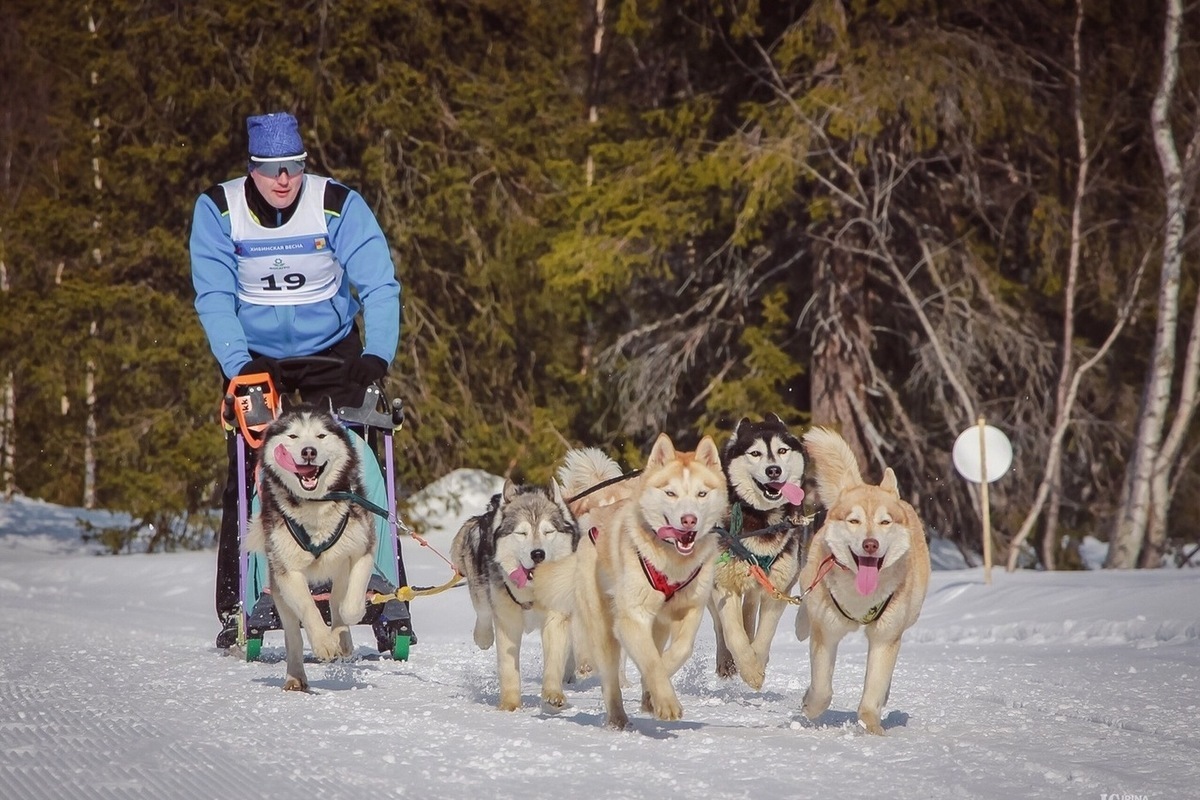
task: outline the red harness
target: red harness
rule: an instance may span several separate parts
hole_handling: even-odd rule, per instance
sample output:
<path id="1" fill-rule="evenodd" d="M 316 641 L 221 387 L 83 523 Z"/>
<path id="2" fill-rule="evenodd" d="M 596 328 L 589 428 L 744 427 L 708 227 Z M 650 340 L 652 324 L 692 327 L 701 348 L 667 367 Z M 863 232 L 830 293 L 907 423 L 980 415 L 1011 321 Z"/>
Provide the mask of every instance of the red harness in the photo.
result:
<path id="1" fill-rule="evenodd" d="M 671 581 L 664 573 L 659 570 L 643 556 L 639 552 L 638 557 L 644 574 L 652 587 L 664 595 L 664 602 L 670 600 L 673 596 L 691 583 L 699 574 L 703 568 L 703 563 L 684 581 L 676 583 Z M 599 528 L 593 527 L 587 532 L 594 545 L 599 537 Z"/>

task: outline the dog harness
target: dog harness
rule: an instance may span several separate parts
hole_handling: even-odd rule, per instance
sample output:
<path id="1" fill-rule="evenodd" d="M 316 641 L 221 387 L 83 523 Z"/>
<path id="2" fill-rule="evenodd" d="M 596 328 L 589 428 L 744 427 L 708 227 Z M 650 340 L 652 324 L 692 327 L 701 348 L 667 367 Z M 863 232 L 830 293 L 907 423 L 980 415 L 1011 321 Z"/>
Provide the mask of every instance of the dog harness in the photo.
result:
<path id="1" fill-rule="evenodd" d="M 880 603 L 870 608 L 862 618 L 855 618 L 850 616 L 842 607 L 838 602 L 832 591 L 826 587 L 830 598 L 840 613 L 848 620 L 862 625 L 866 625 L 878 619 L 885 611 L 895 594 L 891 594 Z"/>
<path id="2" fill-rule="evenodd" d="M 835 597 L 831 588 L 826 586 L 826 591 L 837 610 L 849 621 L 864 625 L 871 623 L 881 617 L 894 597 L 894 593 L 889 595 L 882 601 L 869 609 L 862 618 L 855 618 L 849 615 Z M 821 564 L 816 577 L 805 593 L 811 592 L 835 566 L 840 567 L 844 570 L 849 569 L 837 560 L 831 553 Z"/>
<path id="3" fill-rule="evenodd" d="M 769 573 L 773 565 L 789 542 L 786 537 L 782 542 L 779 551 L 774 554 L 764 555 L 755 554 L 742 544 L 741 539 L 755 536 L 775 534 L 808 524 L 803 518 L 797 522 L 789 518 L 780 523 L 749 532 L 744 532 L 744 516 L 743 507 L 740 502 L 736 502 L 731 507 L 730 520 L 728 530 L 717 528 L 724 546 L 717 562 L 722 564 L 730 562 L 735 556 L 749 564 L 756 564 L 763 573 Z"/>
<path id="4" fill-rule="evenodd" d="M 298 522 L 283 514 L 285 525 L 297 544 L 316 558 L 335 544 L 343 534 L 348 524 L 350 513 L 348 509 L 341 519 L 332 536 L 320 545 L 314 545 L 310 536 L 304 527 Z M 346 500 L 357 504 L 382 517 L 389 518 L 389 512 L 385 509 L 356 493 L 337 491 L 328 493 L 317 501 L 335 501 Z"/>
<path id="5" fill-rule="evenodd" d="M 348 510 L 342 517 L 337 527 L 329 538 L 319 545 L 313 543 L 311 537 L 302 525 L 285 514 L 283 516 L 286 527 L 297 544 L 316 558 L 333 546 L 341 537 L 346 529 L 350 515 Z"/>
<path id="6" fill-rule="evenodd" d="M 703 568 L 703 563 L 687 578 L 681 582 L 673 582 L 662 572 L 651 563 L 639 552 L 638 557 L 644 574 L 652 587 L 664 595 L 664 602 L 670 600 L 673 596 L 691 583 L 699 574 Z M 599 536 L 599 528 L 593 527 L 588 530 L 588 536 L 595 545 Z"/>
<path id="7" fill-rule="evenodd" d="M 506 582 L 505 581 L 504 587 L 511 600 L 517 605 L 521 607 L 523 611 L 528 611 L 532 609 L 534 605 L 532 601 L 528 602 L 523 602 L 518 600 Z"/>

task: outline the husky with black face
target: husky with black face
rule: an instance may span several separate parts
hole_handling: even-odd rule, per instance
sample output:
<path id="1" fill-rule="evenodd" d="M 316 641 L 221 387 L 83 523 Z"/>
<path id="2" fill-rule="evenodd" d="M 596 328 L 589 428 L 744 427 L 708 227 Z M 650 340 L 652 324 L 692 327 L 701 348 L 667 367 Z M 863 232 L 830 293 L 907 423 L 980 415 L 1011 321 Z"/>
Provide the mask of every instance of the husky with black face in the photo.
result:
<path id="1" fill-rule="evenodd" d="M 366 607 L 366 592 L 374 564 L 377 530 L 368 510 L 348 500 L 325 500 L 332 492 L 341 497 L 364 496 L 362 465 L 347 432 L 331 413 L 306 404 L 283 413 L 266 428 L 260 452 L 260 512 L 251 519 L 247 548 L 265 552 L 272 594 L 284 633 L 287 668 L 283 690 L 308 691 L 308 684 L 303 665 L 302 626 L 315 656 L 322 662 L 347 657 L 354 651 L 349 627 L 362 621 Z M 327 626 L 310 587 L 331 581 L 329 608 L 331 624 Z"/>
<path id="2" fill-rule="evenodd" d="M 494 495 L 486 511 L 466 521 L 457 533 L 450 551 L 456 570 L 466 578 L 476 617 L 474 640 L 481 649 L 489 649 L 495 642 L 500 686 L 499 709 L 516 711 L 521 705 L 519 653 L 523 632 L 540 625 L 543 654 L 542 701 L 553 710 L 564 706 L 563 683 L 570 659 L 570 622 L 574 607 L 574 557 L 580 534 L 574 517 L 566 506 L 556 482 L 549 489 L 506 481 L 501 493 Z"/>
<path id="3" fill-rule="evenodd" d="M 708 604 L 713 620 L 717 646 L 716 673 L 723 678 L 739 674 L 750 687 L 758 691 L 763 685 L 772 641 L 788 601 L 779 596 L 787 594 L 795 582 L 800 569 L 801 526 L 805 461 L 800 441 L 777 415 L 769 413 L 761 423 L 742 418 L 722 452 L 722 464 L 727 479 L 731 512 L 717 566 L 713 592 Z M 751 572 L 756 566 L 775 589 L 772 593 Z"/>

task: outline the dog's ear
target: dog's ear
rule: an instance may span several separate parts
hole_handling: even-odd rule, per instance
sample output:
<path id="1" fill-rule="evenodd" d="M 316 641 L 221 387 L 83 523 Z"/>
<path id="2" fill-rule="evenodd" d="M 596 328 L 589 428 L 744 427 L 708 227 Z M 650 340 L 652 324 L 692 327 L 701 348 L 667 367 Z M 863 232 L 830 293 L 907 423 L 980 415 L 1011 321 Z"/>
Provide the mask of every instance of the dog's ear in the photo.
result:
<path id="1" fill-rule="evenodd" d="M 878 487 L 899 498 L 898 482 L 895 474 L 891 467 L 887 467 L 884 471 L 883 477 Z"/>
<path id="2" fill-rule="evenodd" d="M 551 496 L 555 504 L 570 514 L 570 511 L 567 505 L 562 492 L 562 488 L 557 480 L 551 479 L 550 484 Z"/>
<path id="3" fill-rule="evenodd" d="M 647 462 L 647 468 L 651 467 L 662 466 L 675 458 L 676 453 L 675 448 L 671 439 L 667 433 L 664 432 L 659 434 L 656 440 Z"/>
<path id="4" fill-rule="evenodd" d="M 786 426 L 782 419 L 777 414 L 773 413 L 768 413 L 764 418 L 764 422 L 778 425 L 783 427 L 787 427 Z"/>
<path id="5" fill-rule="evenodd" d="M 722 470 L 719 452 L 711 436 L 705 436 L 699 444 L 695 453 L 696 460 L 718 471 Z"/>
<path id="6" fill-rule="evenodd" d="M 732 434 L 731 439 L 736 439 L 743 426 L 747 426 L 751 424 L 749 417 L 742 417 L 735 426 Z"/>
<path id="7" fill-rule="evenodd" d="M 512 501 L 518 493 L 518 486 L 515 482 L 508 478 L 506 478 L 502 490 L 502 502 L 506 504 Z"/>

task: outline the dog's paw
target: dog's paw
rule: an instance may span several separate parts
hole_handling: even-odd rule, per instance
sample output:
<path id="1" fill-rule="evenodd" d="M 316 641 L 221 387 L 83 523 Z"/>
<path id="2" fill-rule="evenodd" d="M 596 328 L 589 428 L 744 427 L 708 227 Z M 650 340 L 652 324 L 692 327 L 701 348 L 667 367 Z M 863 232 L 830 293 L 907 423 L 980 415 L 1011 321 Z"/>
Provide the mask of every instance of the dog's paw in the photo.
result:
<path id="1" fill-rule="evenodd" d="M 348 626 L 344 626 L 334 630 L 338 640 L 339 654 L 338 658 L 349 658 L 353 653 L 354 647 L 351 632 Z"/>
<path id="2" fill-rule="evenodd" d="M 885 733 L 881 723 L 880 714 L 878 711 L 860 708 L 858 712 L 858 721 L 860 726 L 869 734 L 882 736 Z"/>
<path id="3" fill-rule="evenodd" d="M 480 650 L 487 650 L 494 644 L 494 628 L 490 625 L 476 625 L 473 633 L 474 637 L 474 641 Z"/>
<path id="4" fill-rule="evenodd" d="M 619 711 L 611 711 L 606 715 L 605 727 L 613 730 L 622 731 L 629 727 L 628 718 L 623 709 Z"/>
<path id="5" fill-rule="evenodd" d="M 340 610 L 340 615 L 341 619 L 345 624 L 350 625 L 356 624 L 363 620 L 366 612 L 365 593 L 355 595 L 356 602 L 348 602 L 343 605 Z"/>
<path id="6" fill-rule="evenodd" d="M 744 665 L 740 672 L 742 678 L 748 686 L 756 691 L 761 690 L 765 680 L 765 666 L 759 659 L 755 658 L 748 663 Z"/>
<path id="7" fill-rule="evenodd" d="M 682 719 L 683 715 L 683 708 L 677 697 L 672 692 L 672 696 L 662 697 L 651 697 L 652 711 L 656 719 L 664 721 L 676 721 Z"/>
<path id="8" fill-rule="evenodd" d="M 310 641 L 314 656 L 319 660 L 325 662 L 333 661 L 343 657 L 341 637 L 326 628 L 310 632 Z"/>
<path id="9" fill-rule="evenodd" d="M 727 652 L 718 655 L 716 666 L 716 674 L 722 678 L 732 678 L 738 674 L 737 666 L 731 654 Z"/>
<path id="10" fill-rule="evenodd" d="M 282 687 L 283 691 L 290 691 L 309 692 L 309 686 L 305 680 L 292 676 L 288 676 L 285 681 Z"/>
<path id="11" fill-rule="evenodd" d="M 811 685 L 806 690 L 802 704 L 802 711 L 808 719 L 815 720 L 823 714 L 828 708 L 832 698 L 831 694 L 817 692 Z"/>

